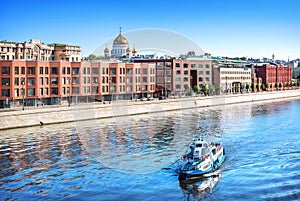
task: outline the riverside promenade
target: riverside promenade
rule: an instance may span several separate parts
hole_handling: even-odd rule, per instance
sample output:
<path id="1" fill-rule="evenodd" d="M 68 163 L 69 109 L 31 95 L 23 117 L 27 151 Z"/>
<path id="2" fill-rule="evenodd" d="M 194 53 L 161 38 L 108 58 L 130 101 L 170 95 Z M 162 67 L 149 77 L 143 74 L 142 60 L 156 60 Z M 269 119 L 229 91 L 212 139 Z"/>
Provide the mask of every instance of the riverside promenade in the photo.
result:
<path id="1" fill-rule="evenodd" d="M 176 98 L 164 100 L 142 101 L 135 102 L 131 101 L 114 101 L 109 104 L 95 103 L 90 103 L 67 106 L 55 106 L 33 107 L 29 107 L 24 110 L 20 108 L 14 109 L 4 109 L 0 110 L 0 130 L 46 125 L 79 121 L 84 121 L 96 119 L 107 118 L 125 117 L 127 116 L 145 114 L 152 114 L 171 111 L 218 106 L 251 102 L 283 100 L 300 98 L 300 90 L 289 90 L 287 91 L 261 92 L 257 93 L 251 93 L 227 95 L 211 96 L 192 97 Z"/>

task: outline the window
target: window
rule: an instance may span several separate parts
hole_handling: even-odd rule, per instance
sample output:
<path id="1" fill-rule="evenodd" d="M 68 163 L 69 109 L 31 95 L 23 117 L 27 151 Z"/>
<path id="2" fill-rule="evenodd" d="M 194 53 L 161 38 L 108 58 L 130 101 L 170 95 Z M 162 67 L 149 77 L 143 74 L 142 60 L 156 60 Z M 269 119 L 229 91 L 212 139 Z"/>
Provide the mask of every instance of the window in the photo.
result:
<path id="1" fill-rule="evenodd" d="M 180 63 L 176 63 L 175 65 L 176 67 L 180 67 Z"/>
<path id="2" fill-rule="evenodd" d="M 58 74 L 58 67 L 51 67 L 51 74 Z"/>
<path id="3" fill-rule="evenodd" d="M 179 70 L 177 70 L 176 73 L 176 75 L 180 75 L 181 71 Z"/>
<path id="4" fill-rule="evenodd" d="M 188 70 L 185 70 L 184 73 L 184 75 L 188 75 Z"/>
<path id="5" fill-rule="evenodd" d="M 49 72 L 48 67 L 45 67 L 45 74 L 49 74 Z"/>
<path id="6" fill-rule="evenodd" d="M 39 91 L 39 95 L 41 95 L 42 97 L 43 93 L 43 88 L 40 88 Z"/>
<path id="7" fill-rule="evenodd" d="M 79 74 L 79 68 L 73 68 L 72 70 L 72 74 L 76 75 Z"/>
<path id="8" fill-rule="evenodd" d="M 30 78 L 26 79 L 28 80 L 28 86 L 32 86 L 35 85 L 35 78 Z"/>
<path id="9" fill-rule="evenodd" d="M 14 85 L 19 86 L 19 78 L 15 78 L 14 81 Z"/>
<path id="10" fill-rule="evenodd" d="M 35 96 L 35 88 L 28 88 L 27 95 L 30 96 Z"/>
<path id="11" fill-rule="evenodd" d="M 45 84 L 48 85 L 49 84 L 49 80 L 47 76 L 45 79 Z"/>
<path id="12" fill-rule="evenodd" d="M 202 82 L 203 80 L 202 76 L 201 78 L 200 76 L 198 79 L 199 82 Z"/>
<path id="13" fill-rule="evenodd" d="M 184 63 L 183 66 L 184 68 L 188 68 L 188 64 L 186 63 Z"/>
<path id="14" fill-rule="evenodd" d="M 209 82 L 210 81 L 209 77 L 206 77 L 205 80 Z"/>
<path id="15" fill-rule="evenodd" d="M 175 85 L 176 89 L 180 90 L 181 89 L 181 85 Z"/>
<path id="16" fill-rule="evenodd" d="M 41 76 L 39 79 L 39 85 L 43 85 L 43 78 Z"/>
<path id="17" fill-rule="evenodd" d="M 210 66 L 211 65 L 207 64 L 206 63 L 205 68 L 210 68 Z"/>
<path id="18" fill-rule="evenodd" d="M 126 73 L 128 74 L 132 74 L 132 69 L 126 69 Z"/>
<path id="19" fill-rule="evenodd" d="M 181 82 L 181 77 L 176 77 L 175 80 L 177 82 Z"/>
<path id="20" fill-rule="evenodd" d="M 39 70 L 39 74 L 42 75 L 43 73 L 44 68 L 42 67 L 40 67 Z"/>
<path id="21" fill-rule="evenodd" d="M 51 94 L 54 95 L 58 95 L 58 88 L 51 88 Z"/>
<path id="22" fill-rule="evenodd" d="M 198 64 L 198 68 L 203 68 L 203 64 Z"/>
<path id="23" fill-rule="evenodd" d="M 68 67 L 67 69 L 67 73 L 69 76 L 70 72 L 70 67 Z"/>
<path id="24" fill-rule="evenodd" d="M 10 86 L 10 78 L 2 78 L 2 86 Z"/>
<path id="25" fill-rule="evenodd" d="M 142 77 L 142 82 L 147 82 L 147 77 Z"/>
<path id="26" fill-rule="evenodd" d="M 10 73 L 10 67 L 8 66 L 2 66 L 2 75 L 9 75 Z"/>
<path id="27" fill-rule="evenodd" d="M 116 68 L 110 68 L 110 74 L 111 74 L 115 75 L 116 73 Z"/>
<path id="28" fill-rule="evenodd" d="M 191 64 L 191 68 L 196 68 L 196 64 Z"/>
<path id="29" fill-rule="evenodd" d="M 130 85 L 128 86 L 126 86 L 126 91 L 128 92 L 132 92 L 132 86 Z"/>
<path id="30" fill-rule="evenodd" d="M 14 96 L 17 97 L 20 95 L 19 89 L 14 89 Z"/>
<path id="31" fill-rule="evenodd" d="M 66 74 L 66 67 L 62 67 L 62 74 Z"/>
<path id="32" fill-rule="evenodd" d="M 186 82 L 188 82 L 188 77 L 184 77 L 183 81 Z"/>
<path id="33" fill-rule="evenodd" d="M 25 72 L 25 67 L 21 67 L 21 74 L 23 74 L 24 76 Z"/>
<path id="34" fill-rule="evenodd" d="M 198 73 L 199 75 L 203 75 L 203 71 L 201 70 L 199 70 Z"/>
<path id="35" fill-rule="evenodd" d="M 79 84 L 79 82 L 80 82 L 78 77 L 75 77 L 71 80 L 73 80 L 73 84 Z"/>
<path id="36" fill-rule="evenodd" d="M 110 86 L 110 92 L 116 92 L 116 86 Z"/>
<path id="37" fill-rule="evenodd" d="M 15 66 L 15 74 L 18 75 L 19 73 L 19 67 L 17 66 Z"/>
<path id="38" fill-rule="evenodd" d="M 98 74 L 99 72 L 98 68 L 92 68 L 92 74 Z"/>
<path id="39" fill-rule="evenodd" d="M 35 73 L 35 67 L 28 67 L 28 69 L 26 70 L 28 70 L 27 74 L 32 75 L 36 74 Z"/>
<path id="40" fill-rule="evenodd" d="M 206 71 L 206 75 L 210 75 L 210 71 Z"/>
<path id="41" fill-rule="evenodd" d="M 58 78 L 54 77 L 56 78 L 51 78 L 51 84 L 58 84 Z"/>
<path id="42" fill-rule="evenodd" d="M 116 81 L 116 77 L 111 77 L 110 79 L 110 83 L 114 83 L 115 85 Z"/>
<path id="43" fill-rule="evenodd" d="M 99 87 L 97 86 L 92 86 L 92 93 L 98 93 L 99 89 Z"/>
<path id="44" fill-rule="evenodd" d="M 142 69 L 142 73 L 143 75 L 147 75 L 148 72 L 147 69 Z"/>
<path id="45" fill-rule="evenodd" d="M 99 83 L 98 82 L 98 77 L 93 77 L 92 79 L 92 83 L 95 84 Z"/>
<path id="46" fill-rule="evenodd" d="M 126 83 L 132 83 L 132 77 L 127 77 L 126 79 Z"/>
<path id="47" fill-rule="evenodd" d="M 142 85 L 142 90 L 145 91 L 149 88 L 148 87 L 147 85 Z"/>
<path id="48" fill-rule="evenodd" d="M 2 97 L 10 97 L 10 90 L 8 89 L 2 89 Z"/>
<path id="49" fill-rule="evenodd" d="M 49 93 L 49 89 L 47 88 L 45 88 L 45 95 L 48 95 Z"/>
<path id="50" fill-rule="evenodd" d="M 64 87 L 62 87 L 62 94 L 66 94 L 66 88 Z"/>

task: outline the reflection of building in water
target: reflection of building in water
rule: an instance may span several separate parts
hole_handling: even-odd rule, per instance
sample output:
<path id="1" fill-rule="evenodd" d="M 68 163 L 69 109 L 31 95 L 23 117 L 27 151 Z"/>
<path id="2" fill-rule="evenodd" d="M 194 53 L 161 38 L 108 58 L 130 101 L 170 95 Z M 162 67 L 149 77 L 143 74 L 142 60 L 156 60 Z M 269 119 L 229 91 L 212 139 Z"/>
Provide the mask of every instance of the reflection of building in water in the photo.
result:
<path id="1" fill-rule="evenodd" d="M 0 147 L 0 167 L 2 171 L 0 178 L 12 175 L 24 170 L 28 170 L 25 176 L 29 177 L 35 175 L 39 173 L 46 172 L 53 168 L 54 170 L 57 166 L 59 161 L 70 160 L 76 156 L 80 155 L 82 150 L 82 145 L 79 140 L 78 136 L 71 131 L 66 129 L 60 132 L 53 135 L 48 135 L 48 132 L 44 131 L 45 132 L 26 133 L 26 129 L 22 129 L 22 134 L 16 135 L 16 130 L 14 130 L 12 135 L 1 136 L 0 141 L 1 145 L 6 142 L 6 147 L 4 146 Z M 72 165 L 62 162 L 65 166 Z"/>

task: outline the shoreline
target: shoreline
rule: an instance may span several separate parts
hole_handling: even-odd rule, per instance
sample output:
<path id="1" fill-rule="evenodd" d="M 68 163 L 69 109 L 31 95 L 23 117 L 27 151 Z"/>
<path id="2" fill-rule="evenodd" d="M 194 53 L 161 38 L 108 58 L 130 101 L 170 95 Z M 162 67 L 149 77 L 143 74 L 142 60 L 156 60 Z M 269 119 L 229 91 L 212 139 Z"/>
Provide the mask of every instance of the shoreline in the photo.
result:
<path id="1" fill-rule="evenodd" d="M 57 106 L 43 107 L 27 108 L 24 110 L 11 110 L 11 109 L 0 112 L 0 130 L 4 130 L 29 127 L 73 122 L 78 121 L 85 121 L 89 120 L 110 118 L 155 113 L 189 109 L 194 109 L 230 105 L 251 102 L 260 102 L 267 101 L 269 102 L 292 99 L 300 99 L 300 90 L 290 90 L 286 91 L 261 92 L 255 93 L 236 94 L 213 96 L 189 97 L 170 99 L 165 100 L 143 101 L 136 102 L 130 101 L 114 101 L 110 104 L 94 103 L 82 104 L 69 106 Z"/>

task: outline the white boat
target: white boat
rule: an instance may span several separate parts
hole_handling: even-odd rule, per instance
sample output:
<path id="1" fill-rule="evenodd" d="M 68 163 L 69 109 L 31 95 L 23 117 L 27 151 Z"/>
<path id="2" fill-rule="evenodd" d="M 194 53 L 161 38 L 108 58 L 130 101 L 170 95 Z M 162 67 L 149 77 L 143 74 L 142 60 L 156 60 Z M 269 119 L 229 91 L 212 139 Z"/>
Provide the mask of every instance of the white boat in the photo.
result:
<path id="1" fill-rule="evenodd" d="M 188 179 L 188 178 L 201 176 L 204 174 L 212 172 L 218 168 L 222 164 L 225 159 L 225 150 L 223 146 L 219 143 L 212 142 L 208 142 L 200 138 L 193 141 L 190 145 L 188 150 L 182 156 L 180 160 L 178 169 L 177 170 L 180 179 Z"/>

